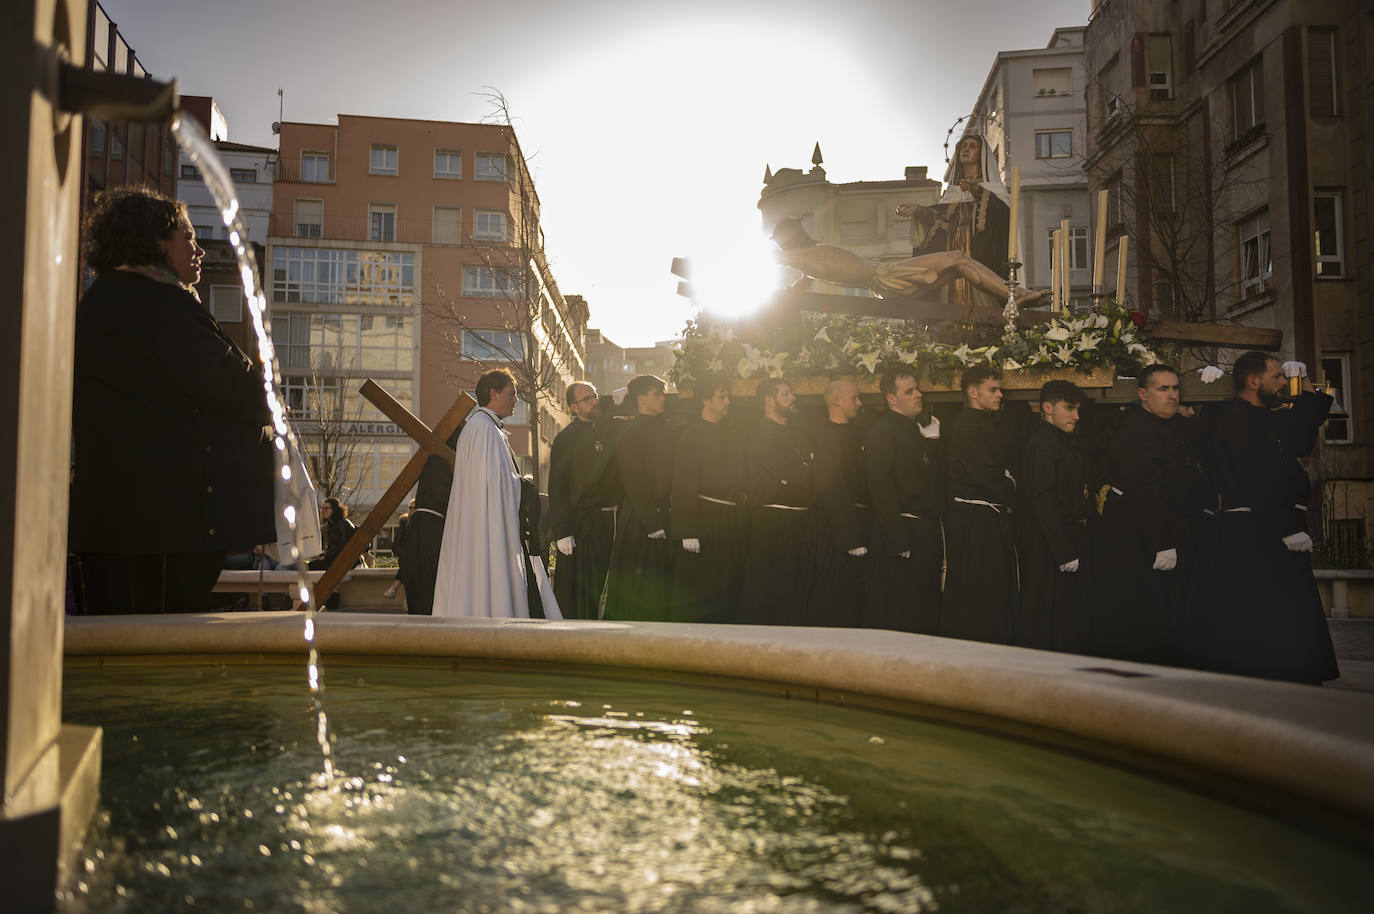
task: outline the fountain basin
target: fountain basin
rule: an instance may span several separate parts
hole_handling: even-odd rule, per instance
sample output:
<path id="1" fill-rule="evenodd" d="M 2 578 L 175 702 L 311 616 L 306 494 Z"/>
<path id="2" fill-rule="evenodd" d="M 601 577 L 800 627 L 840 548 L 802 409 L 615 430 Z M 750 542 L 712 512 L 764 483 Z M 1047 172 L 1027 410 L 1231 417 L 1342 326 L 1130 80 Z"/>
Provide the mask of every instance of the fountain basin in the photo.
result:
<path id="1" fill-rule="evenodd" d="M 1154 858 L 1162 845 L 1195 857 L 1189 842 L 1223 851 L 1207 872 L 1229 886 L 1246 882 L 1238 860 L 1247 859 L 1261 882 L 1271 865 L 1265 853 L 1337 869 L 1308 875 L 1337 894 L 1303 903 L 1303 892 L 1242 899 L 1250 910 L 1337 910 L 1352 866 L 1367 872 L 1374 807 L 1374 701 L 1366 695 L 887 632 L 579 622 L 449 620 L 325 614 L 317 618 L 330 713 L 339 734 L 338 764 L 353 773 L 368 741 L 415 743 L 414 755 L 447 757 L 457 750 L 433 742 L 480 734 L 492 713 L 519 716 L 521 733 L 553 720 L 576 735 L 610 726 L 596 702 L 630 718 L 647 714 L 654 735 L 690 725 L 686 741 L 721 768 L 756 770 L 763 754 L 780 778 L 814 779 L 822 800 L 876 815 L 872 798 L 887 790 L 893 804 L 929 811 L 966 803 L 974 821 L 1035 819 L 1053 844 L 1100 810 L 1107 829 L 1077 851 L 1087 869 L 1098 846 L 1123 859 Z M 81 704 L 106 685 L 131 684 L 142 702 L 167 670 L 211 683 L 261 673 L 270 684 L 246 685 L 248 695 L 277 695 L 305 711 L 303 616 L 279 613 L 73 619 L 67 628 L 68 718 L 106 726 L 107 773 L 130 730 L 157 716 L 145 706 L 126 720 L 87 716 Z M 914 889 L 905 869 L 870 896 L 772 886 L 759 897 L 807 898 L 808 910 L 846 910 L 938 899 L 944 910 L 960 910 L 944 876 Z M 477 710 L 463 711 L 442 735 L 396 733 L 357 710 L 380 691 L 393 718 L 461 704 L 463 689 L 476 690 Z M 640 886 L 639 903 L 598 901 L 645 910 L 725 910 L 703 904 L 710 892 L 689 879 L 677 897 Z M 850 846 L 846 865 L 885 872 L 894 851 L 876 837 Z M 927 822 L 902 853 L 939 855 L 961 841 Z M 300 749 L 295 791 L 308 792 L 311 745 L 308 732 Z M 481 768 L 451 775 L 452 784 L 487 781 L 495 772 Z M 1206 839 L 1187 835 L 1193 815 L 1220 830 Z M 536 892 L 529 900 L 574 910 L 579 902 Z M 1008 807 L 976 805 L 997 796 L 1017 796 L 1031 804 Z M 1111 885 L 1098 897 L 1073 895 L 1075 902 L 1102 911 Z M 993 835 L 969 853 L 979 858 L 1008 837 Z M 575 761 L 585 747 L 574 741 L 554 756 Z M 886 774 L 867 753 L 894 753 Z M 1008 773 L 983 773 L 990 759 L 1008 761 Z M 910 785 L 932 783 L 934 795 L 906 795 Z M 1052 910 L 1070 899 L 1056 897 L 1025 909 Z M 396 697 L 423 693 L 419 712 Z M 516 794 L 540 793 L 547 779 L 537 779 Z M 1281 824 L 1291 836 L 1256 840 Z M 173 705 L 197 689 L 180 682 Z M 1229 858 L 1226 847 L 1258 841 Z M 965 796 L 964 775 L 981 786 Z M 751 730 L 766 748 L 748 747 Z M 966 885 L 967 902 L 984 890 Z M 580 712 L 560 707 L 572 695 Z M 510 734 L 488 738 L 508 747 Z"/>

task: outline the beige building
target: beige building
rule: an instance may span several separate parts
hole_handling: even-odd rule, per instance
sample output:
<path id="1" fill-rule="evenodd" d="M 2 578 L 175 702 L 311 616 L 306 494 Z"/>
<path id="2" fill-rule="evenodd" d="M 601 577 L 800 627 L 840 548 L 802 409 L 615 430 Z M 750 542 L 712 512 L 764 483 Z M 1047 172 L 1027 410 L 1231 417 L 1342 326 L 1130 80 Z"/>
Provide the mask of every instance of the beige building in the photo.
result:
<path id="1" fill-rule="evenodd" d="M 1141 0 L 1107 0 L 1096 5 L 1086 35 L 1084 54 L 1089 96 L 1085 164 L 1091 191 L 1104 186 L 1112 191 L 1109 233 L 1131 235 L 1128 303 L 1162 317 L 1231 321 L 1283 331 L 1283 356 L 1302 360 L 1333 385 L 1347 414 L 1326 424 L 1318 465 L 1323 497 L 1322 532 L 1337 564 L 1366 563 L 1366 520 L 1371 514 L 1369 384 L 1374 378 L 1374 261 L 1370 248 L 1369 126 L 1374 109 L 1374 11 L 1360 0 L 1179 0 L 1170 4 Z M 1200 351 L 1197 358 L 1229 358 L 1230 354 Z"/>
<path id="2" fill-rule="evenodd" d="M 784 219 L 797 218 L 817 242 L 843 247 L 866 259 L 877 261 L 899 260 L 911 256 L 911 220 L 895 215 L 896 206 L 906 202 L 928 205 L 937 202 L 940 194 L 940 182 L 928 178 L 925 167 L 907 167 L 903 180 L 863 181 L 835 184 L 828 181 L 818 144 L 812 156 L 813 167 L 806 171 L 794 168 L 766 169 L 764 188 L 758 203 L 765 231 L 770 231 Z M 816 291 L 865 296 L 872 294 L 866 289 L 844 288 L 813 279 L 811 288 Z"/>
<path id="3" fill-rule="evenodd" d="M 544 479 L 552 438 L 568 420 L 563 395 L 566 384 L 584 374 L 583 337 L 588 314 L 585 300 L 561 293 L 546 260 L 538 197 L 514 132 L 508 126 L 342 115 L 336 124 L 282 123 L 264 276 L 287 399 L 301 425 L 320 433 L 307 437 L 321 477 L 337 471 L 338 458 L 349 458 L 345 481 L 355 510 L 373 504 L 415 450 L 413 442 L 356 392 L 363 378 L 372 378 L 432 427 L 463 389 L 471 391 L 483 370 L 510 366 L 526 397 L 508 423 L 522 469 Z"/>

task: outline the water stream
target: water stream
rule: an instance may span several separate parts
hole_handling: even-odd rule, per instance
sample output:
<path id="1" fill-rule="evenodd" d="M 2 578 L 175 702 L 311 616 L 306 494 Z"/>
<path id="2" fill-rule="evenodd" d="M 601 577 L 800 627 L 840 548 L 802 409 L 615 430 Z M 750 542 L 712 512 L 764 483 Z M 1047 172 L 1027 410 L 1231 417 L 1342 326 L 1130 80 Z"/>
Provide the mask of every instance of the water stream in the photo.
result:
<path id="1" fill-rule="evenodd" d="M 179 146 L 199 170 L 219 210 L 238 264 L 242 286 L 249 306 L 257 347 L 257 357 L 262 366 L 266 399 L 271 414 L 278 495 L 276 501 L 292 534 L 290 560 L 296 565 L 296 596 L 305 612 L 304 637 L 308 650 L 307 677 L 316 715 L 316 737 L 324 760 L 321 775 L 324 786 L 332 785 L 334 777 L 331 736 L 324 701 L 323 669 L 316 639 L 316 603 L 311 592 L 302 545 L 299 512 L 317 510 L 300 479 L 293 473 L 291 455 L 299 452 L 299 444 L 288 421 L 280 390 L 280 372 L 271 338 L 261 275 L 249 248 L 238 196 L 229 174 L 208 137 L 195 120 L 178 111 L 170 124 Z"/>

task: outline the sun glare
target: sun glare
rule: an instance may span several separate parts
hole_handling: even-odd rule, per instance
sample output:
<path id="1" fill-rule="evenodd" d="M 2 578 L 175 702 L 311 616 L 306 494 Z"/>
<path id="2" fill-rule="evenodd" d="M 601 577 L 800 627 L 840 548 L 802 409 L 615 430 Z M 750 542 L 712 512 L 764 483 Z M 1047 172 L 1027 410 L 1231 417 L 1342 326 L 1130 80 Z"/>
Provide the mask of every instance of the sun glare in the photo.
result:
<path id="1" fill-rule="evenodd" d="M 782 270 L 776 259 L 776 247 L 760 232 L 740 235 L 731 245 L 717 244 L 690 257 L 692 297 L 704 313 L 726 318 L 741 317 L 756 311 L 769 301 L 781 288 Z"/>

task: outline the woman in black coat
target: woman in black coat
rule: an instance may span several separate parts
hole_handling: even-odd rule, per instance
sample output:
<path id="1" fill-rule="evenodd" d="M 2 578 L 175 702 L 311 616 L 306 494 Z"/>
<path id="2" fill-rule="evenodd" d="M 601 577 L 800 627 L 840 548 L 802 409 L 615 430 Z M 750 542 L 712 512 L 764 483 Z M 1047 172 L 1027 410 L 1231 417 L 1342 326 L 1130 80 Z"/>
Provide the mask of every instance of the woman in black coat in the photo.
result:
<path id="1" fill-rule="evenodd" d="M 86 613 L 203 612 L 226 552 L 249 552 L 257 544 L 274 541 L 272 449 L 261 369 L 221 331 L 194 291 L 204 251 L 197 245 L 184 205 L 147 188 L 117 188 L 99 196 L 85 224 L 88 263 L 99 275 L 77 306 L 73 406 L 73 475 L 69 520 L 69 550 L 78 556 Z"/>

